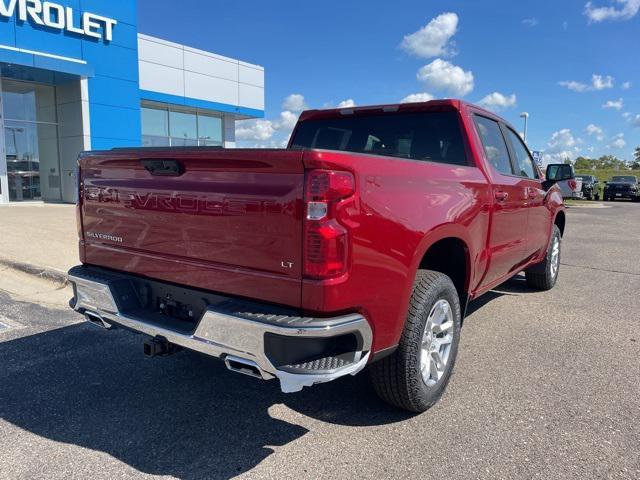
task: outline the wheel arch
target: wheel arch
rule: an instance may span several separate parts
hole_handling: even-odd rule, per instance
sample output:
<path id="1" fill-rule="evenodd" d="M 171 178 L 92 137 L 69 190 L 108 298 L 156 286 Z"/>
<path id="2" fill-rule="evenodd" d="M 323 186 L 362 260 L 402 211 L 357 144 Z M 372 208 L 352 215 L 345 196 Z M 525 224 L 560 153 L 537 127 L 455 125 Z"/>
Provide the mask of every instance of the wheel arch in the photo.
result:
<path id="1" fill-rule="evenodd" d="M 556 225 L 560 231 L 561 237 L 565 236 L 564 235 L 565 228 L 566 224 L 566 215 L 564 211 L 560 210 L 556 215 L 554 219 L 554 225 Z"/>

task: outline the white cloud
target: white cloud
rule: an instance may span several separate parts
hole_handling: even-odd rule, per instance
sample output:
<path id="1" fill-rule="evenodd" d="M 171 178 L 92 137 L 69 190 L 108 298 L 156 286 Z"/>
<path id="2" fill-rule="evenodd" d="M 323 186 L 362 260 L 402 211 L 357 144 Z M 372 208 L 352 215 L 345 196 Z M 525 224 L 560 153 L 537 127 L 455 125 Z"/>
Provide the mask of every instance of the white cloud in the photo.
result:
<path id="1" fill-rule="evenodd" d="M 611 143 L 606 147 L 609 148 L 613 148 L 620 149 L 625 147 L 626 146 L 626 142 L 624 139 L 624 135 L 623 133 L 619 133 L 612 138 Z"/>
<path id="2" fill-rule="evenodd" d="M 630 81 L 629 81 L 622 83 L 622 88 L 626 90 L 631 88 L 632 84 Z"/>
<path id="3" fill-rule="evenodd" d="M 590 124 L 585 128 L 586 133 L 590 136 L 595 136 L 598 141 L 600 141 L 604 140 L 604 133 L 602 128 L 594 124 Z"/>
<path id="4" fill-rule="evenodd" d="M 268 120 L 259 119 L 261 120 L 251 120 L 239 122 L 236 131 L 236 139 L 240 140 L 265 141 L 271 139 L 275 132 L 272 121 Z"/>
<path id="5" fill-rule="evenodd" d="M 526 18 L 521 21 L 522 24 L 529 27 L 534 27 L 538 25 L 539 23 L 538 19 L 534 17 L 530 17 L 532 18 Z"/>
<path id="6" fill-rule="evenodd" d="M 493 92 L 482 99 L 478 102 L 479 105 L 485 108 L 496 111 L 516 106 L 516 95 L 514 94 L 508 95 L 506 96 L 501 93 L 497 92 Z"/>
<path id="7" fill-rule="evenodd" d="M 562 27 L 565 32 L 568 29 L 569 25 L 568 21 L 563 21 L 562 23 Z"/>
<path id="8" fill-rule="evenodd" d="M 457 14 L 448 12 L 439 15 L 431 20 L 428 24 L 417 31 L 404 37 L 401 47 L 408 53 L 421 58 L 429 58 L 439 56 L 448 56 L 454 53 L 450 40 L 456 32 L 459 20 Z"/>
<path id="9" fill-rule="evenodd" d="M 465 71 L 461 68 L 446 61 L 439 58 L 429 64 L 422 67 L 418 70 L 417 78 L 427 86 L 435 90 L 444 90 L 456 95 L 463 96 L 471 92 L 474 87 L 474 79 L 472 71 Z"/>
<path id="10" fill-rule="evenodd" d="M 293 112 L 301 112 L 307 108 L 305 101 L 304 96 L 300 94 L 291 94 L 286 97 L 282 104 L 283 110 L 287 110 Z"/>
<path id="11" fill-rule="evenodd" d="M 589 86 L 583 83 L 582 83 L 575 81 L 560 81 L 559 85 L 567 88 L 570 90 L 578 92 L 584 92 L 589 90 Z"/>
<path id="12" fill-rule="evenodd" d="M 545 152 L 543 156 L 543 163 L 563 163 L 566 159 L 570 160 L 574 157 L 577 146 L 579 142 L 573 135 L 570 129 L 562 129 L 553 133 L 548 143 L 549 148 Z"/>
<path id="13" fill-rule="evenodd" d="M 291 94 L 284 99 L 282 106 L 284 110 L 280 112 L 279 117 L 274 120 L 262 119 L 241 121 L 237 122 L 236 135 L 236 140 L 243 146 L 266 148 L 282 148 L 286 146 L 288 138 L 296 123 L 300 112 L 307 108 L 303 96 L 299 94 Z"/>
<path id="14" fill-rule="evenodd" d="M 403 98 L 399 103 L 409 103 L 426 102 L 434 99 L 433 95 L 425 92 L 420 92 L 422 93 L 417 93 L 411 94 Z"/>
<path id="15" fill-rule="evenodd" d="M 592 85 L 595 90 L 601 90 L 611 88 L 613 87 L 614 79 L 612 76 L 608 75 L 603 77 L 604 76 L 594 74 L 592 77 Z"/>
<path id="16" fill-rule="evenodd" d="M 588 17 L 590 23 L 596 23 L 608 20 L 627 20 L 632 18 L 637 14 L 640 9 L 640 0 L 615 0 L 613 6 L 599 7 L 594 6 L 593 2 L 589 1 L 585 6 L 584 14 Z M 619 5 L 619 8 L 616 8 L 615 4 Z"/>
<path id="17" fill-rule="evenodd" d="M 559 85 L 567 88 L 570 90 L 578 92 L 584 92 L 589 90 L 589 85 L 575 81 L 560 81 Z"/>
<path id="18" fill-rule="evenodd" d="M 356 105 L 355 101 L 354 100 L 350 98 L 342 101 L 338 103 L 337 108 L 346 108 L 355 107 Z"/>
<path id="19" fill-rule="evenodd" d="M 605 76 L 593 74 L 590 84 L 574 81 L 563 81 L 559 82 L 559 85 L 567 88 L 570 90 L 578 92 L 582 92 L 608 89 L 614 87 L 614 77 L 607 75 Z"/>
<path id="20" fill-rule="evenodd" d="M 280 117 L 273 125 L 276 130 L 280 131 L 285 130 L 289 130 L 289 131 L 293 130 L 298 119 L 298 115 L 295 113 L 287 110 L 280 112 Z"/>
<path id="21" fill-rule="evenodd" d="M 619 111 L 623 108 L 623 100 L 624 99 L 620 98 L 617 100 L 610 100 L 606 102 L 602 105 L 602 108 L 609 109 L 615 109 Z"/>

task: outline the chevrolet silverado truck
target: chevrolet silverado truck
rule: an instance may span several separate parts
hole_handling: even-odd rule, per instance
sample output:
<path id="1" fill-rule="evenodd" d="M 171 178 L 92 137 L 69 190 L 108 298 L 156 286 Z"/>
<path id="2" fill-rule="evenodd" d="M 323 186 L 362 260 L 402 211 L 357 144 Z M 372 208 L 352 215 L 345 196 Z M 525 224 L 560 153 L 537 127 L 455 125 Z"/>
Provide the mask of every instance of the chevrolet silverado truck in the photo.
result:
<path id="1" fill-rule="evenodd" d="M 307 111 L 302 113 L 286 149 L 138 148 L 88 152 L 79 157 L 78 226 L 81 264 L 68 272 L 75 293 L 69 305 L 93 324 L 108 329 L 119 327 L 145 334 L 144 351 L 147 356 L 167 355 L 185 347 L 223 360 L 229 370 L 263 379 L 277 379 L 284 393 L 359 372 L 367 366 L 375 390 L 385 401 L 409 411 L 422 412 L 438 401 L 451 377 L 459 346 L 462 323 L 468 303 L 523 270 L 531 288 L 552 289 L 558 276 L 565 212 L 561 193 L 554 181 L 544 181 L 525 144 L 512 126 L 486 110 L 454 99 L 421 103 Z"/>

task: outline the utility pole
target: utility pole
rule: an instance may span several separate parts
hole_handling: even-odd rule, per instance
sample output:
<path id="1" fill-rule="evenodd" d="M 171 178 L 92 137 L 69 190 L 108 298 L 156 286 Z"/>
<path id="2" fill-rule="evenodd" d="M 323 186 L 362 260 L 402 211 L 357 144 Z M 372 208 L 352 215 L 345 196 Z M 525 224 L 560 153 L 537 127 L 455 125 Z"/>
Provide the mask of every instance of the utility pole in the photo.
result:
<path id="1" fill-rule="evenodd" d="M 529 114 L 528 112 L 522 112 L 519 117 L 524 119 L 524 126 L 523 139 L 526 143 L 527 134 L 527 130 Z"/>

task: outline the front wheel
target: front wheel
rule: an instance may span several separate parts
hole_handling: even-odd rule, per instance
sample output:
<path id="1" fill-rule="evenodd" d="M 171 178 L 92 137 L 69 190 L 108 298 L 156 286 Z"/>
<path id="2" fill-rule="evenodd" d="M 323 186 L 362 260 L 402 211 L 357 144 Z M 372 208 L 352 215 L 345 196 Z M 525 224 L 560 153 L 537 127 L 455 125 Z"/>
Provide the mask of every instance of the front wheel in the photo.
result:
<path id="1" fill-rule="evenodd" d="M 557 280 L 560 265 L 561 251 L 561 236 L 560 231 L 557 225 L 553 225 L 551 238 L 544 261 L 526 270 L 525 273 L 527 284 L 531 287 L 541 290 L 549 290 L 553 288 Z"/>
<path id="2" fill-rule="evenodd" d="M 414 412 L 423 412 L 436 403 L 443 394 L 451 376 L 457 354 L 460 336 L 461 320 L 461 308 L 457 290 L 449 277 L 439 272 L 424 270 L 419 270 L 417 274 L 404 329 L 398 346 L 395 352 L 370 366 L 370 376 L 374 389 L 381 399 L 399 408 Z"/>

